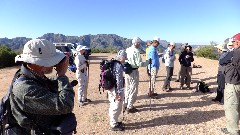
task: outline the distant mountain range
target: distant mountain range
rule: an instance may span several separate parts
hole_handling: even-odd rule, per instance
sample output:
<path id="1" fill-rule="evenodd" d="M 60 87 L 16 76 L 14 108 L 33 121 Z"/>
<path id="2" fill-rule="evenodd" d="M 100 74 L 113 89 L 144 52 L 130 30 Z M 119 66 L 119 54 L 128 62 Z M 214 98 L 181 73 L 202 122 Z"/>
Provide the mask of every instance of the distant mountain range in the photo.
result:
<path id="1" fill-rule="evenodd" d="M 114 48 L 119 50 L 120 49 L 125 49 L 130 46 L 131 46 L 131 43 L 132 39 L 129 39 L 121 37 L 115 34 L 101 34 L 93 35 L 73 36 L 66 36 L 62 34 L 47 33 L 40 37 L 37 38 L 39 38 L 48 40 L 55 43 L 60 42 L 75 43 L 79 43 L 82 45 L 83 45 L 87 46 L 91 48 Z M 0 38 L 0 46 L 3 45 L 5 45 L 14 50 L 21 50 L 26 42 L 30 40 L 31 40 L 31 38 L 21 37 L 18 37 L 10 39 L 6 38 Z M 162 49 L 167 48 L 168 42 L 165 40 L 161 40 L 160 43 L 161 46 L 159 46 L 161 50 Z M 143 41 L 142 44 L 141 50 L 145 50 L 146 42 L 148 41 Z M 181 43 L 176 43 L 176 46 L 181 46 Z"/>

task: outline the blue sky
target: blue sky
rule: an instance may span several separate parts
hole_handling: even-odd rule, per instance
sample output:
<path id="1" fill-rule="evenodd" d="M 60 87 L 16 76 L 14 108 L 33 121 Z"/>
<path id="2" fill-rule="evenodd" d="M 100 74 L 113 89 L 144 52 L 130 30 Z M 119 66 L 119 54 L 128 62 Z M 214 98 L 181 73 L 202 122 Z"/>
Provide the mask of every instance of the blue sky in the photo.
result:
<path id="1" fill-rule="evenodd" d="M 220 42 L 240 32 L 240 6 L 240 0 L 0 0 L 0 39 L 5 37 L 10 38 L 21 37 L 36 38 L 48 33 L 58 33 L 70 36 L 78 36 L 92 34 L 116 34 L 123 37 L 132 39 L 134 36 L 138 36 L 143 40 L 152 40 L 154 36 L 158 36 L 163 40 L 172 41 L 180 43 L 187 42 L 191 44 L 208 44 L 212 41 Z"/>

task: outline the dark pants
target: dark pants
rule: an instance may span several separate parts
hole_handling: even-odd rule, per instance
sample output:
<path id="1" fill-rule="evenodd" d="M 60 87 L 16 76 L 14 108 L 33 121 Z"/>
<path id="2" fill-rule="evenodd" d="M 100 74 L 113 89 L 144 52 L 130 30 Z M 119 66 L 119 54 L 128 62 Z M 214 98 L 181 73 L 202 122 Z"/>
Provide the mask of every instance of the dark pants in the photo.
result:
<path id="1" fill-rule="evenodd" d="M 166 66 L 167 75 L 165 80 L 164 83 L 163 88 L 170 88 L 170 82 L 173 75 L 173 67 L 170 67 Z"/>
<path id="2" fill-rule="evenodd" d="M 225 87 L 225 79 L 224 74 L 220 71 L 219 70 L 217 77 L 217 82 L 218 86 L 217 91 L 217 95 L 215 99 L 219 101 L 219 102 L 223 102 L 223 95 Z"/>

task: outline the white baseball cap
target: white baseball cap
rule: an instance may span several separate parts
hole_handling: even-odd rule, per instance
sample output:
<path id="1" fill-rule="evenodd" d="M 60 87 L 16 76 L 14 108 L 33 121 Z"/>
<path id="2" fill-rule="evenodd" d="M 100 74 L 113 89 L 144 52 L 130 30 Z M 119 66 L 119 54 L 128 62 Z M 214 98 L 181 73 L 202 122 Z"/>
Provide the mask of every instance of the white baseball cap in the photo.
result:
<path id="1" fill-rule="evenodd" d="M 156 36 L 152 39 L 157 41 L 160 42 L 160 38 Z"/>
<path id="2" fill-rule="evenodd" d="M 78 51 L 82 50 L 87 49 L 87 47 L 82 45 L 78 45 L 76 49 Z"/>
<path id="3" fill-rule="evenodd" d="M 23 53 L 15 57 L 15 62 L 20 61 L 28 63 L 35 64 L 40 66 L 49 67 L 53 66 L 59 63 L 65 56 L 66 55 L 62 52 L 56 49 L 52 42 L 49 41 L 44 39 L 35 39 L 28 41 L 24 46 Z"/>
<path id="4" fill-rule="evenodd" d="M 175 42 L 170 42 L 170 45 L 175 46 Z"/>

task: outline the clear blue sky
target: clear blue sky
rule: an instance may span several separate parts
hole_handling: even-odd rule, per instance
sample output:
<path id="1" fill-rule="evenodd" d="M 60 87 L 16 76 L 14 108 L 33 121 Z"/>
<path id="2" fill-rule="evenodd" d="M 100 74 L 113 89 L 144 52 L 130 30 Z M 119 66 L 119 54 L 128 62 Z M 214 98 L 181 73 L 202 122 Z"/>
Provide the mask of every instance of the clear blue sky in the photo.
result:
<path id="1" fill-rule="evenodd" d="M 152 40 L 154 36 L 159 36 L 162 40 L 173 41 L 182 43 L 187 42 L 191 44 L 208 44 L 212 41 L 220 42 L 232 36 L 240 31 L 240 0 L 0 0 L 0 39 L 5 37 L 10 38 L 21 37 L 36 38 L 48 33 L 58 33 L 70 36 L 78 36 L 90 34 L 116 34 L 123 37 L 132 38 L 135 36 L 139 36 L 142 40 Z"/>

